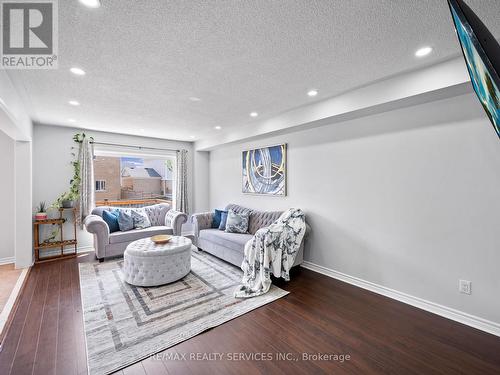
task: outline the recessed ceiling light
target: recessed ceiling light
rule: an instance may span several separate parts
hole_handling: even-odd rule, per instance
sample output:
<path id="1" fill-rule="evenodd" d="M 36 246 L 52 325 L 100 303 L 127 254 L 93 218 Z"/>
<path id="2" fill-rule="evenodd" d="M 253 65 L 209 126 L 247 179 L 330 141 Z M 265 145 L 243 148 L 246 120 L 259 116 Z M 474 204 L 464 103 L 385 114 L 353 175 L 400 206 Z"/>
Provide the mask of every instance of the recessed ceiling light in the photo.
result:
<path id="1" fill-rule="evenodd" d="M 84 70 L 81 69 L 76 67 L 72 67 L 70 70 L 70 72 L 76 75 L 81 76 L 85 75 L 86 74 Z"/>
<path id="2" fill-rule="evenodd" d="M 251 112 L 250 115 L 252 117 L 258 117 L 258 113 L 256 112 Z"/>
<path id="3" fill-rule="evenodd" d="M 223 129 L 222 128 L 221 126 L 215 126 L 214 129 L 219 130 Z"/>
<path id="4" fill-rule="evenodd" d="M 76 122 L 76 120 L 71 118 L 67 120 L 69 121 L 67 122 L 74 123 Z"/>
<path id="5" fill-rule="evenodd" d="M 81 4 L 82 4 L 90 8 L 98 8 L 102 5 L 101 4 L 100 0 L 79 0 Z"/>
<path id="6" fill-rule="evenodd" d="M 197 97 L 196 97 L 193 96 L 188 98 L 190 101 L 197 102 L 201 101 L 201 99 Z"/>
<path id="7" fill-rule="evenodd" d="M 143 128 L 139 129 L 140 132 L 145 132 L 145 129 L 141 129 Z"/>
<path id="8" fill-rule="evenodd" d="M 71 105 L 75 106 L 79 106 L 80 104 L 78 101 L 74 100 L 70 100 L 68 103 Z"/>
<path id="9" fill-rule="evenodd" d="M 419 49 L 415 52 L 415 56 L 418 57 L 423 57 L 431 53 L 433 49 L 432 48 L 427 46 Z"/>
<path id="10" fill-rule="evenodd" d="M 318 91 L 314 89 L 313 89 L 309 91 L 308 90 L 307 94 L 309 97 L 313 97 L 317 95 L 318 93 Z"/>
<path id="11" fill-rule="evenodd" d="M 195 139 L 195 136 L 194 135 L 190 135 L 191 140 L 192 139 Z"/>

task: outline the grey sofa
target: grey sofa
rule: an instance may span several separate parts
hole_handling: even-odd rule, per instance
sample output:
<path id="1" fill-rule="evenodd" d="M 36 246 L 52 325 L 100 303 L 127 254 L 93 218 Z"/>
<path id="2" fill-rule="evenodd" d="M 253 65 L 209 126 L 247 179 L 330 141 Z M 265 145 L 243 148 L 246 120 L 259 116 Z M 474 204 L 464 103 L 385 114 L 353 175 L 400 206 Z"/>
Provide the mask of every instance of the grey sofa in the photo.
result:
<path id="1" fill-rule="evenodd" d="M 136 240 L 160 234 L 180 235 L 182 226 L 187 220 L 187 214 L 169 209 L 170 205 L 165 203 L 161 203 L 145 207 L 144 208 L 151 222 L 152 226 L 144 229 L 135 229 L 128 231 L 110 233 L 108 225 L 102 218 L 102 214 L 104 210 L 110 211 L 116 209 L 128 209 L 123 208 L 104 206 L 95 208 L 90 215 L 85 218 L 84 224 L 88 232 L 93 234 L 94 238 L 94 247 L 97 258 L 101 261 L 105 258 L 121 255 L 123 254 L 128 244 Z"/>
<path id="2" fill-rule="evenodd" d="M 236 212 L 249 212 L 249 228 L 248 233 L 243 234 L 235 233 L 227 233 L 221 230 L 211 228 L 213 216 L 213 212 L 199 213 L 192 216 L 194 227 L 195 245 L 201 250 L 205 251 L 239 267 L 241 266 L 244 254 L 244 247 L 247 242 L 252 239 L 257 230 L 267 226 L 274 222 L 283 213 L 276 211 L 258 211 L 234 204 L 229 204 L 224 210 L 230 209 Z M 306 234 L 297 255 L 294 266 L 303 263 L 303 255 L 304 241 L 311 230 L 307 224 Z"/>

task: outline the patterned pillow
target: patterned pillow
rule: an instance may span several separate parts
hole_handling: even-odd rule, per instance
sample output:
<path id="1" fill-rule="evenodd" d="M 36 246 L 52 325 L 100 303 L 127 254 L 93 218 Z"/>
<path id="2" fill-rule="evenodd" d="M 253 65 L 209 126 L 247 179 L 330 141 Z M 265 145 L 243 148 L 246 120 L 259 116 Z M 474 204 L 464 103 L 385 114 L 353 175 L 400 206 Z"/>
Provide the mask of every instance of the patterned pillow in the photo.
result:
<path id="1" fill-rule="evenodd" d="M 146 228 L 151 227 L 151 223 L 149 218 L 145 210 L 143 209 L 135 209 L 131 211 L 131 212 L 134 228 L 138 229 L 142 229 Z"/>
<path id="2" fill-rule="evenodd" d="M 249 212 L 245 212 L 237 213 L 230 209 L 228 212 L 225 231 L 229 233 L 247 233 L 249 221 Z"/>
<path id="3" fill-rule="evenodd" d="M 129 210 L 125 210 L 121 209 L 123 210 L 119 210 L 118 219 L 118 223 L 120 231 L 126 231 L 134 229 L 134 224 L 133 219 Z"/>

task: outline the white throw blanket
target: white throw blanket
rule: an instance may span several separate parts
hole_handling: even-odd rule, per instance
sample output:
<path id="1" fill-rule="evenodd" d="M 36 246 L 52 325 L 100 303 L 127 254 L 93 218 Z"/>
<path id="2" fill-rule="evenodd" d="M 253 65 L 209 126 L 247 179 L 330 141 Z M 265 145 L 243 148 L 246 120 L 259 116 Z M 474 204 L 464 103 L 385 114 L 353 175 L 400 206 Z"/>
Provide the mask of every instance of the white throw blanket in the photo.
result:
<path id="1" fill-rule="evenodd" d="M 267 227 L 259 229 L 253 238 L 246 243 L 245 248 L 244 260 L 241 266 L 244 273 L 241 285 L 236 288 L 234 295 L 237 298 L 248 298 L 264 294 L 268 291 L 271 285 L 271 273 L 277 277 L 282 277 L 289 282 L 289 270 L 293 265 L 306 230 L 305 215 L 300 209 L 295 209 L 291 208 L 283 213 L 274 223 Z"/>

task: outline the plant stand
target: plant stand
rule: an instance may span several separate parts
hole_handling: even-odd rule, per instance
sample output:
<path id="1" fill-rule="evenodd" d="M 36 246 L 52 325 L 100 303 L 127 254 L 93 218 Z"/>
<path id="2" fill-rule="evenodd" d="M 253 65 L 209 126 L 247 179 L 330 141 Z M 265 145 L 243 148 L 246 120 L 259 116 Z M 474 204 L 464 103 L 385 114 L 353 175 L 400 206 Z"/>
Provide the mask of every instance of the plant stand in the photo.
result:
<path id="1" fill-rule="evenodd" d="M 34 221 L 33 223 L 34 229 L 34 239 L 35 263 L 39 263 L 64 258 L 75 257 L 77 253 L 76 224 L 76 208 L 71 208 L 67 209 L 63 208 L 59 208 L 59 218 Z M 40 233 L 40 225 L 55 225 L 53 224 L 59 225 L 60 235 L 60 241 L 44 242 L 40 243 L 39 235 Z M 73 238 L 67 239 L 65 241 L 63 234 L 63 225 L 67 220 L 64 216 L 65 211 L 71 211 L 73 222 Z M 56 255 L 52 255 L 43 257 L 40 250 L 49 249 L 52 248 L 60 248 L 60 253 Z M 74 252 L 68 253 L 63 253 L 66 246 L 74 246 Z"/>

